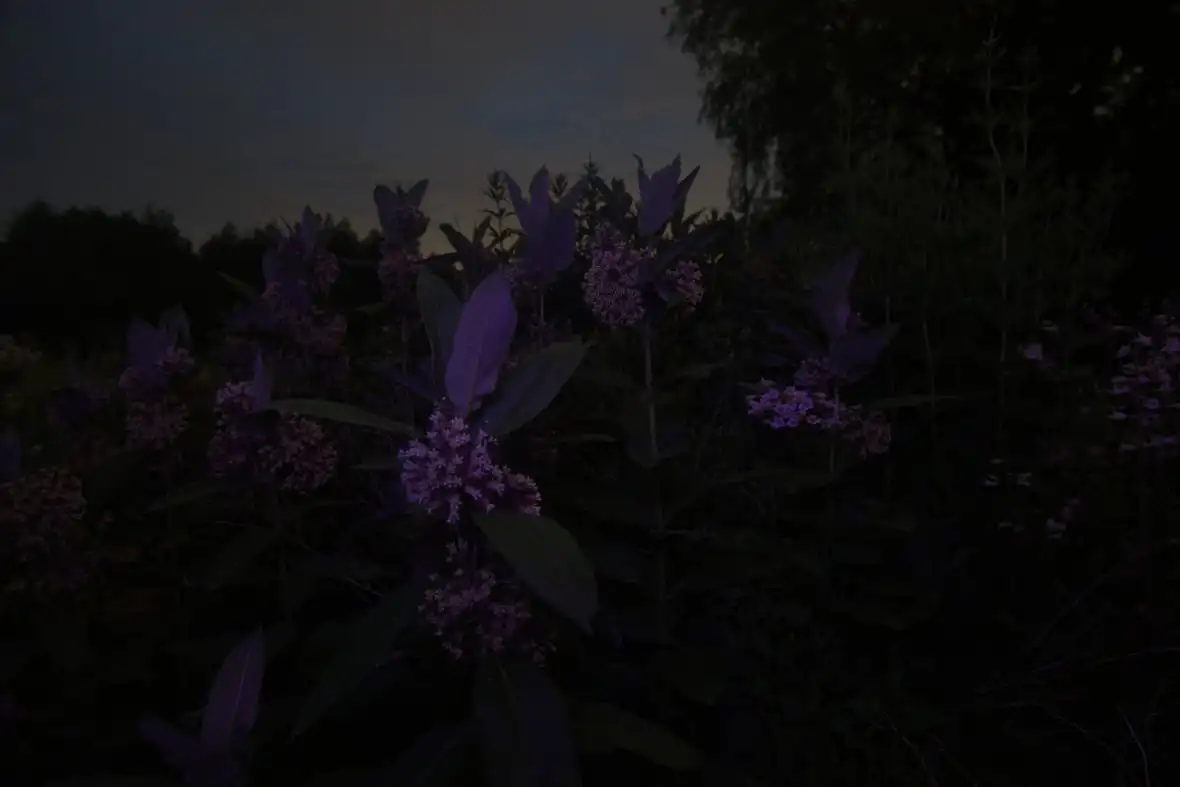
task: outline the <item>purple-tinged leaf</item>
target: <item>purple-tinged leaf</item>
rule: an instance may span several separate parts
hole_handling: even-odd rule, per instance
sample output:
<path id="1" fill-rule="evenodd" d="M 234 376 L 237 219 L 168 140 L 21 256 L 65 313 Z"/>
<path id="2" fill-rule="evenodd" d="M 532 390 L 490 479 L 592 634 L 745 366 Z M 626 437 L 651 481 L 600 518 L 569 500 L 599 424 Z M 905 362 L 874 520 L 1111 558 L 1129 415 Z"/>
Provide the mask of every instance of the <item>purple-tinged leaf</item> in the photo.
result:
<path id="1" fill-rule="evenodd" d="M 783 323 L 769 319 L 765 322 L 770 330 L 786 338 L 792 349 L 801 359 L 808 359 L 819 357 L 823 352 L 822 347 L 811 337 L 802 331 Z"/>
<path id="2" fill-rule="evenodd" d="M 212 757 L 212 752 L 196 738 L 178 729 L 169 723 L 157 717 L 151 716 L 139 720 L 138 727 L 141 735 L 157 749 L 165 761 L 173 767 L 186 772 L 198 768 Z"/>
<path id="3" fill-rule="evenodd" d="M 561 210 L 554 210 L 549 217 L 542 234 L 527 236 L 525 240 L 526 257 L 524 261 L 525 269 L 531 273 L 537 275 L 542 283 L 547 284 L 554 280 L 557 273 L 566 268 L 572 263 L 576 247 L 577 219 L 573 211 Z"/>
<path id="4" fill-rule="evenodd" d="M 6 429 L 0 436 L 0 483 L 6 483 L 14 480 L 20 475 L 21 459 L 21 448 L 19 436 L 12 429 Z"/>
<path id="5" fill-rule="evenodd" d="M 201 742 L 215 751 L 228 751 L 242 743 L 256 722 L 265 663 L 265 648 L 263 631 L 258 629 L 238 645 L 225 659 L 212 685 L 202 720 Z"/>
<path id="6" fill-rule="evenodd" d="M 535 228 L 542 228 L 547 223 L 550 204 L 550 177 L 547 167 L 543 166 L 534 174 L 529 186 L 531 209 L 531 220 Z"/>
<path id="7" fill-rule="evenodd" d="M 519 185 L 511 176 L 505 173 L 505 185 L 512 205 L 522 232 L 527 236 L 539 237 L 544 233 L 545 220 L 542 216 L 547 216 L 549 200 L 548 191 L 548 172 L 543 166 L 534 176 L 530 185 L 530 197 L 526 200 Z M 540 208 L 537 201 L 536 188 L 539 184 L 544 186 L 542 193 L 540 205 L 544 206 L 544 214 L 539 215 Z"/>
<path id="8" fill-rule="evenodd" d="M 830 341 L 834 342 L 847 333 L 852 313 L 850 302 L 850 288 L 861 257 L 860 250 L 852 250 L 822 274 L 814 284 L 810 299 L 811 310 L 820 323 Z"/>
<path id="9" fill-rule="evenodd" d="M 250 385 L 251 407 L 253 412 L 259 412 L 266 409 L 270 406 L 273 386 L 273 378 L 263 359 L 261 351 L 257 350 L 255 355 L 253 367 L 253 374 Z"/>
<path id="10" fill-rule="evenodd" d="M 419 208 L 424 198 L 429 185 L 429 179 L 423 179 L 414 184 L 405 194 L 405 202 L 409 207 Z"/>
<path id="11" fill-rule="evenodd" d="M 176 305 L 163 312 L 159 322 L 160 330 L 167 333 L 174 345 L 178 343 L 187 344 L 191 343 L 191 335 L 190 322 L 182 305 Z"/>
<path id="12" fill-rule="evenodd" d="M 530 664 L 508 664 L 490 658 L 482 661 L 477 669 L 473 694 L 473 714 L 484 760 L 488 787 L 580 787 L 581 779 L 564 698 L 559 689 L 542 669 Z"/>
<path id="13" fill-rule="evenodd" d="M 857 382 L 871 371 L 882 353 L 896 335 L 898 328 L 897 324 L 846 334 L 833 343 L 829 357 L 829 364 L 833 372 L 847 382 Z"/>
<path id="14" fill-rule="evenodd" d="M 407 389 L 416 395 L 429 401 L 434 401 L 437 397 L 437 393 L 429 380 L 421 375 L 404 372 L 396 368 L 383 368 L 379 371 L 384 378 Z"/>
<path id="15" fill-rule="evenodd" d="M 461 413 L 469 413 L 477 399 L 491 393 L 495 389 L 500 369 L 505 360 L 516 329 L 517 316 L 509 283 L 499 272 L 493 272 L 482 281 L 462 308 L 454 335 L 451 353 L 447 363 L 445 378 L 447 395 Z"/>
<path id="16" fill-rule="evenodd" d="M 637 154 L 632 154 L 637 162 L 637 180 L 638 188 L 641 194 L 649 192 L 651 188 L 650 178 L 647 173 L 643 159 Z"/>
<path id="17" fill-rule="evenodd" d="M 578 340 L 551 344 L 525 360 L 506 375 L 489 404 L 482 410 L 478 424 L 482 430 L 494 436 L 503 436 L 529 422 L 538 415 L 551 403 L 575 372 L 585 355 L 586 346 Z"/>
<path id="18" fill-rule="evenodd" d="M 649 237 L 658 234 L 674 213 L 677 205 L 677 193 L 680 182 L 681 161 L 679 155 L 670 164 L 648 177 L 644 171 L 642 160 L 636 155 L 639 165 L 639 188 L 640 196 L 639 219 L 639 231 L 642 236 Z"/>
<path id="19" fill-rule="evenodd" d="M 138 318 L 131 321 L 127 330 L 127 344 L 128 362 L 131 367 L 142 370 L 150 369 L 173 347 L 175 343 L 166 331 L 159 329 Z"/>

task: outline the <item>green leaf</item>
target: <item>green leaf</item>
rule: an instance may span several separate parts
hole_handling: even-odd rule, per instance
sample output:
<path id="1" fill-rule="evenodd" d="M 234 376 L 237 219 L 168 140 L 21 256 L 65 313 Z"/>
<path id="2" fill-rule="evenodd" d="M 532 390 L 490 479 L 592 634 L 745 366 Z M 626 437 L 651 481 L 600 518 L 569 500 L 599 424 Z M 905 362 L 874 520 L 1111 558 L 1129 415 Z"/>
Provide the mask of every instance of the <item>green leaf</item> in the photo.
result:
<path id="1" fill-rule="evenodd" d="M 486 514 L 476 514 L 475 521 L 496 551 L 506 560 L 525 583 L 545 602 L 588 632 L 597 609 L 597 586 L 593 568 L 572 536 L 557 523 L 549 518 L 518 513 L 494 511 Z"/>
<path id="2" fill-rule="evenodd" d="M 485 431 L 497 437 L 505 435 L 534 419 L 551 403 L 575 372 L 585 355 L 586 347 L 582 342 L 576 340 L 552 344 L 528 358 L 509 372 L 497 387 L 492 399 L 480 414 L 479 425 Z"/>
<path id="3" fill-rule="evenodd" d="M 462 308 L 460 301 L 446 281 L 422 266 L 418 271 L 416 285 L 418 303 L 433 354 L 434 380 L 438 384 L 443 378 L 443 373 L 451 353 L 453 339 L 458 323 Z"/>
<path id="4" fill-rule="evenodd" d="M 204 585 L 208 590 L 216 590 L 237 581 L 250 566 L 253 561 L 278 541 L 279 533 L 277 529 L 248 526 L 228 542 L 213 559 L 206 574 Z"/>
<path id="5" fill-rule="evenodd" d="M 699 751 L 661 726 L 623 710 L 609 703 L 597 702 L 584 702 L 574 706 L 572 716 L 579 746 L 585 752 L 607 752 L 618 749 L 632 752 L 666 768 L 679 771 L 698 769 L 703 763 L 703 757 Z"/>
<path id="6" fill-rule="evenodd" d="M 485 659 L 478 665 L 473 692 L 473 711 L 489 787 L 580 787 L 581 780 L 564 699 L 560 691 L 544 671 L 532 664 L 505 664 L 497 659 Z"/>
<path id="7" fill-rule="evenodd" d="M 301 707 L 291 737 L 295 737 L 308 729 L 333 705 L 358 686 L 373 670 L 390 660 L 397 637 L 410 621 L 417 607 L 417 597 L 411 588 L 407 586 L 384 596 L 378 604 L 354 621 L 337 640 L 339 646 Z"/>
<path id="8" fill-rule="evenodd" d="M 436 728 L 419 737 L 399 758 L 393 766 L 385 771 L 382 784 L 394 787 L 439 787 L 453 783 L 463 767 L 467 748 L 474 743 L 474 726 L 469 722 L 457 724 L 451 724 Z"/>
<path id="9" fill-rule="evenodd" d="M 252 286 L 245 282 L 231 275 L 219 271 L 217 275 L 224 281 L 237 293 L 247 300 L 253 300 L 258 297 L 258 294 Z"/>
<path id="10" fill-rule="evenodd" d="M 283 413 L 297 414 L 339 423 L 369 428 L 379 431 L 411 437 L 415 435 L 414 429 L 407 425 L 369 412 L 363 409 L 345 403 L 314 399 L 288 399 L 273 402 L 270 409 Z"/>
<path id="11" fill-rule="evenodd" d="M 145 511 L 147 513 L 158 513 L 193 505 L 218 496 L 224 489 L 226 485 L 214 480 L 203 480 L 180 486 L 148 505 Z"/>

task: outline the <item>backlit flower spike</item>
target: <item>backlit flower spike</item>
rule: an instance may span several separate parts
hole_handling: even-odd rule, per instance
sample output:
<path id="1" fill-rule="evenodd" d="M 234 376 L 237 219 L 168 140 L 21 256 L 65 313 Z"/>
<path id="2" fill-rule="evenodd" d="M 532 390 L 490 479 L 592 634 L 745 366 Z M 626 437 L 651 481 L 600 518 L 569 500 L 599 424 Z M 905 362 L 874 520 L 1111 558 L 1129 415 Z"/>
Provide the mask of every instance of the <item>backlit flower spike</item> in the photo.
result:
<path id="1" fill-rule="evenodd" d="M 324 226 L 323 217 L 313 211 L 309 204 L 303 210 L 300 222 L 296 226 L 296 235 L 298 239 L 300 249 L 304 255 L 304 259 L 309 259 L 314 256 L 319 242 L 319 238 Z"/>
<path id="2" fill-rule="evenodd" d="M 810 308 L 820 323 L 831 344 L 843 337 L 850 329 L 853 313 L 850 302 L 850 287 L 862 255 L 859 250 L 854 249 L 820 275 L 813 285 L 810 300 Z"/>
<path id="3" fill-rule="evenodd" d="M 421 180 L 407 191 L 398 186 L 395 190 L 381 184 L 374 187 L 373 198 L 377 210 L 379 224 L 384 237 L 382 247 L 382 252 L 393 252 L 416 243 L 429 226 L 429 221 L 420 209 L 429 184 L 429 180 Z"/>
<path id="4" fill-rule="evenodd" d="M 135 318 L 128 325 L 126 336 L 126 345 L 129 367 L 139 370 L 149 370 L 165 357 L 169 351 L 175 347 L 176 340 L 167 328 L 158 328 L 139 318 Z"/>
<path id="5" fill-rule="evenodd" d="M 534 175 L 529 184 L 529 199 L 526 201 L 518 184 L 510 175 L 505 174 L 505 181 L 509 196 L 523 232 L 527 236 L 540 237 L 544 235 L 550 212 L 550 176 L 546 166 L 542 166 Z"/>
<path id="6" fill-rule="evenodd" d="M 639 234 L 644 237 L 651 237 L 657 235 L 683 204 L 689 190 L 699 171 L 699 166 L 681 181 L 680 175 L 682 166 L 680 156 L 676 156 L 672 162 L 649 176 L 646 172 L 644 163 L 641 157 L 635 155 L 638 164 L 637 173 L 639 192 Z"/>
<path id="7" fill-rule="evenodd" d="M 262 353 L 259 349 L 255 355 L 253 367 L 253 374 L 250 384 L 250 390 L 251 408 L 253 412 L 261 412 L 270 406 L 273 384 L 273 378 L 263 359 Z"/>

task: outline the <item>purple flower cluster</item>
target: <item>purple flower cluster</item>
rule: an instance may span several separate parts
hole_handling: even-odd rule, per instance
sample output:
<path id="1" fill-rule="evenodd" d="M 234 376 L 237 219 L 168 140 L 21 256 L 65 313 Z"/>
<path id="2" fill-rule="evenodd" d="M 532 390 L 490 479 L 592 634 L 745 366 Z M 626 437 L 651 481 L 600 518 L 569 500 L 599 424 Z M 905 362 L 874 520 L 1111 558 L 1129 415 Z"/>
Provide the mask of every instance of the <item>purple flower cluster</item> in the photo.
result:
<path id="1" fill-rule="evenodd" d="M 189 415 L 187 405 L 171 391 L 172 383 L 190 373 L 195 365 L 191 356 L 184 348 L 171 346 L 148 365 L 131 366 L 122 373 L 117 384 L 124 395 L 125 409 L 125 427 L 128 443 L 131 447 L 161 449 L 173 443 L 186 428 Z"/>
<path id="2" fill-rule="evenodd" d="M 596 227 L 588 245 L 590 266 L 582 281 L 585 301 L 599 321 L 610 327 L 631 327 L 640 322 L 646 315 L 644 303 L 645 286 L 641 276 L 641 266 L 654 259 L 655 251 L 651 247 L 639 249 L 630 244 L 620 231 L 607 222 Z M 666 300 L 678 296 L 689 311 L 695 309 L 703 299 L 702 271 L 694 261 L 680 260 L 666 269 L 655 283 L 655 291 Z"/>
<path id="3" fill-rule="evenodd" d="M 306 493 L 319 488 L 331 478 L 337 464 L 337 452 L 318 423 L 300 415 L 282 414 L 272 418 L 270 413 L 255 413 L 253 405 L 253 382 L 228 383 L 217 391 L 215 405 L 216 429 L 208 447 L 208 457 L 213 474 L 220 477 L 245 476 L 257 483 L 295 492 Z"/>
<path id="4" fill-rule="evenodd" d="M 4 591 L 29 589 L 42 590 L 50 587 L 65 590 L 79 587 L 90 574 L 79 545 L 80 535 L 78 529 L 88 507 L 80 479 L 63 468 L 50 467 L 20 476 L 0 486 L 0 529 L 5 535 L 0 541 L 0 570 L 8 574 L 4 580 Z"/>
<path id="5" fill-rule="evenodd" d="M 554 648 L 550 640 L 537 636 L 534 616 L 529 598 L 518 580 L 505 577 L 477 554 L 477 550 L 463 538 L 448 542 L 442 568 L 427 576 L 424 597 L 419 609 L 424 621 L 449 655 L 456 659 L 506 653 L 520 654 L 541 666 Z"/>
<path id="6" fill-rule="evenodd" d="M 630 245 L 619 231 L 609 224 L 603 223 L 597 227 L 589 245 L 590 267 L 583 279 L 583 290 L 586 303 L 600 322 L 611 327 L 631 327 L 644 318 L 643 296 L 640 278 L 640 265 L 654 255 L 651 250 L 637 250 Z"/>
<path id="7" fill-rule="evenodd" d="M 1180 443 L 1180 399 L 1177 395 L 1177 383 L 1180 379 L 1180 325 L 1170 313 L 1153 315 L 1144 331 L 1121 330 L 1125 334 L 1134 334 L 1121 343 L 1116 355 L 1119 365 L 1118 371 L 1112 378 L 1107 392 L 1110 398 L 1110 419 L 1120 423 L 1120 452 L 1151 450 L 1173 452 Z"/>
<path id="8" fill-rule="evenodd" d="M 891 428 L 883 414 L 878 412 L 865 412 L 861 406 L 844 404 L 836 398 L 821 390 L 809 390 L 799 385 L 779 386 L 764 378 L 759 384 L 759 391 L 746 397 L 749 415 L 776 430 L 787 428 L 810 428 L 821 431 L 838 432 L 842 438 L 856 446 L 862 455 L 887 453 L 891 439 Z"/>
<path id="9" fill-rule="evenodd" d="M 490 453 L 496 441 L 484 432 L 471 429 L 463 418 L 449 414 L 440 406 L 430 416 L 430 428 L 422 439 L 414 440 L 398 453 L 402 468 L 401 480 L 407 501 L 453 524 L 458 524 L 467 505 L 474 505 L 484 512 L 499 508 L 539 515 L 541 498 L 535 481 L 496 462 Z"/>

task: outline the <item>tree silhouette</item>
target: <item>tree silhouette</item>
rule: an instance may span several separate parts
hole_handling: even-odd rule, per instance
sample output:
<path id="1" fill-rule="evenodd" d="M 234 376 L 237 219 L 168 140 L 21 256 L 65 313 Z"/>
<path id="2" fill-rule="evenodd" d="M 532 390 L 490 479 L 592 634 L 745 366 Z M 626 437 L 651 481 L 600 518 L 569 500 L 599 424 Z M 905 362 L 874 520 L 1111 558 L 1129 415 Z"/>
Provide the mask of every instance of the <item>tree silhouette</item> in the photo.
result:
<path id="1" fill-rule="evenodd" d="M 1111 168 L 1130 173 L 1132 198 L 1121 212 L 1114 230 L 1122 244 L 1140 252 L 1159 247 L 1170 222 L 1152 195 L 1165 186 L 1163 172 L 1174 171 L 1180 81 L 1169 55 L 1180 19 L 1173 4 L 1101 2 L 1082 13 L 1064 0 L 908 1 L 902 5 L 876 0 L 678 0 L 662 10 L 670 22 L 668 36 L 696 61 L 702 81 L 702 115 L 731 150 L 735 164 L 730 196 L 738 207 L 756 193 L 774 194 L 795 216 L 824 206 L 824 176 L 838 165 L 832 147 L 853 116 L 857 122 L 892 123 L 896 138 L 914 145 L 924 130 L 935 126 L 944 135 L 954 169 L 961 176 L 978 177 L 989 152 L 980 127 L 980 84 L 990 44 L 990 78 L 996 86 L 995 100 L 1009 102 L 1021 90 L 1032 94 L 1035 152 L 1060 172 L 1083 178 L 1100 177 Z"/>

